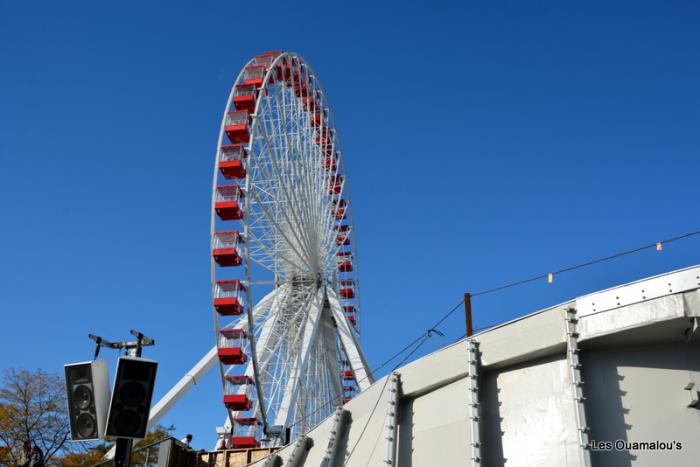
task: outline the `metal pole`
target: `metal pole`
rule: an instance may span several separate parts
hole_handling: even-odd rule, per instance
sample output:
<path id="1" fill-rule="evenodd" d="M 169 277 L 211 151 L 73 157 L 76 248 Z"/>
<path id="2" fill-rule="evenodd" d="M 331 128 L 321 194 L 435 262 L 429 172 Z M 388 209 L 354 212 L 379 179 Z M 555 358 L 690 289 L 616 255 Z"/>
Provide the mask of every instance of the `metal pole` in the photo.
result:
<path id="1" fill-rule="evenodd" d="M 577 328 L 578 323 L 577 312 L 576 308 L 567 308 L 565 316 L 567 343 L 567 357 L 570 369 L 570 374 L 573 387 L 575 415 L 577 427 L 579 434 L 579 445 L 582 463 L 584 467 L 591 467 L 591 449 L 589 437 L 589 427 L 586 420 L 585 399 L 582 388 L 583 384 L 581 370 L 581 364 L 579 356 L 578 338 L 579 334 Z"/>
<path id="2" fill-rule="evenodd" d="M 129 467 L 130 465 L 133 440 L 125 438 L 117 438 L 116 443 L 116 447 L 114 459 L 115 467 Z"/>
<path id="3" fill-rule="evenodd" d="M 467 337 L 472 336 L 473 334 L 472 312 L 471 299 L 471 294 L 467 292 L 464 295 L 465 318 L 466 320 L 466 333 Z"/>

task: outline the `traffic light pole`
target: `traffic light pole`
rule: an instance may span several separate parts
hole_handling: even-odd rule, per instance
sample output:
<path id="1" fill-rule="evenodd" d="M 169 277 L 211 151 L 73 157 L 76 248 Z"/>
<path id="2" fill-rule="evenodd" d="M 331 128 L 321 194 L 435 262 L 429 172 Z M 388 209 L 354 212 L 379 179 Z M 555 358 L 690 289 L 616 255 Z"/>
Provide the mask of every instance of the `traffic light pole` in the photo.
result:
<path id="1" fill-rule="evenodd" d="M 101 347 L 105 347 L 113 349 L 125 349 L 127 354 L 134 357 L 141 357 L 143 346 L 150 346 L 155 344 L 154 340 L 135 330 L 129 332 L 136 337 L 138 341 L 127 341 L 115 343 L 109 342 L 98 336 L 90 334 L 88 337 L 96 342 L 95 359 Z M 115 467 L 130 467 L 132 449 L 133 445 L 133 439 L 129 438 L 117 438 L 114 459 Z"/>

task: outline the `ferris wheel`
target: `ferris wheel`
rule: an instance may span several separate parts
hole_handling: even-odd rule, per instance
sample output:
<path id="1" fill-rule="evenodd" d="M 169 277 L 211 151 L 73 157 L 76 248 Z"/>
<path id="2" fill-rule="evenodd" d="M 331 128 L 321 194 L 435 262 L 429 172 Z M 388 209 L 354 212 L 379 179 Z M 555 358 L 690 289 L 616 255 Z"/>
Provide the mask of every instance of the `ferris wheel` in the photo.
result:
<path id="1" fill-rule="evenodd" d="M 225 432 L 230 448 L 244 448 L 277 444 L 293 439 L 313 427 L 373 381 L 358 341 L 361 325 L 359 278 L 350 198 L 344 169 L 344 157 L 326 94 L 310 65 L 297 53 L 275 51 L 258 55 L 249 61 L 237 77 L 226 105 L 217 144 L 211 215 L 211 267 L 214 326 L 225 408 L 228 414 Z"/>

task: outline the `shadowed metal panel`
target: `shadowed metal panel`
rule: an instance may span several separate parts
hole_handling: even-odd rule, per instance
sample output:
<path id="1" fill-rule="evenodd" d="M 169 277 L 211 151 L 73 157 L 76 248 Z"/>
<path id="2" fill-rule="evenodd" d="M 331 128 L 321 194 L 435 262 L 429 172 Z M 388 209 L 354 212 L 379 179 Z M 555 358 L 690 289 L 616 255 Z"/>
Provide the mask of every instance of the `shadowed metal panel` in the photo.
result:
<path id="1" fill-rule="evenodd" d="M 684 388 L 691 380 L 700 383 L 700 343 L 696 342 L 688 344 L 682 341 L 675 343 L 582 351 L 584 381 L 592 440 L 598 442 L 622 440 L 632 442 L 663 441 L 677 441 L 682 443 L 682 450 L 648 450 L 596 451 L 592 453 L 593 465 L 621 467 L 630 466 L 696 466 L 700 464 L 700 409 L 687 407 L 688 395 Z"/>
<path id="2" fill-rule="evenodd" d="M 460 466 L 469 464 L 470 442 L 467 419 L 468 390 L 466 379 L 462 379 L 417 398 L 404 401 L 401 405 L 399 413 L 399 444 L 398 467 L 415 467 Z"/>

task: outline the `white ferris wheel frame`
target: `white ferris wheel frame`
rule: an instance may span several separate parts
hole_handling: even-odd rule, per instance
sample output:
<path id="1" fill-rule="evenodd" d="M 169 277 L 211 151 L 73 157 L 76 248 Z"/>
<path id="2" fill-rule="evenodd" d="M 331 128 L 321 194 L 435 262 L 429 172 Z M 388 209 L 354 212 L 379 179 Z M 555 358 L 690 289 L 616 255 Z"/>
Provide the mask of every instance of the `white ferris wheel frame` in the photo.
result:
<path id="1" fill-rule="evenodd" d="M 320 359 L 330 366 L 329 353 L 338 359 L 334 345 L 343 353 L 352 371 L 359 391 L 365 390 L 374 381 L 359 343 L 359 334 L 344 313 L 337 293 L 338 277 L 335 260 L 340 247 L 334 244 L 336 220 L 325 218 L 326 251 L 312 251 L 310 236 L 318 233 L 305 230 L 297 212 L 281 212 L 285 226 L 297 226 L 289 232 L 274 226 L 283 240 L 277 243 L 289 247 L 286 251 L 270 251 L 270 246 L 258 241 L 258 251 L 252 249 L 255 235 L 249 216 L 254 200 L 260 208 L 259 218 L 275 221 L 264 201 L 252 186 L 253 178 L 250 173 L 245 179 L 245 219 L 243 223 L 243 256 L 246 290 L 246 313 L 230 324 L 221 327 L 218 315 L 214 312 L 216 334 L 221 328 L 234 327 L 248 329 L 250 359 L 243 374 L 253 379 L 255 388 L 255 416 L 260 417 L 265 434 L 270 426 L 289 426 L 300 422 L 296 408 L 300 398 L 309 397 L 301 381 L 312 366 L 320 364 Z M 282 337 L 273 333 L 283 326 L 276 324 L 287 297 L 293 295 L 292 282 L 278 284 L 283 261 L 297 268 L 304 259 L 324 265 L 325 282 L 315 287 L 313 296 L 308 295 L 294 319 L 298 330 L 294 345 L 294 354 L 276 387 L 265 392 L 260 379 L 261 367 L 267 368 L 285 342 Z M 266 91 L 277 65 L 287 60 L 306 69 L 306 84 L 318 91 L 327 132 L 332 128 L 333 147 L 342 171 L 334 170 L 335 174 L 346 173 L 334 119 L 319 80 L 306 60 L 297 53 L 287 52 L 277 56 L 265 75 L 260 94 Z M 217 344 L 153 407 L 149 424 L 154 425 L 218 361 Z M 231 90 L 221 124 L 217 146 L 212 192 L 211 238 L 213 243 L 217 228 L 217 220 L 214 208 L 219 177 L 218 165 L 221 148 L 224 143 L 227 116 L 231 108 L 237 84 L 241 84 L 246 68 L 255 62 L 252 58 L 238 75 Z M 277 155 L 267 133 L 265 122 L 259 122 L 261 107 L 265 101 L 271 114 L 270 98 L 258 98 L 252 117 L 248 162 L 257 156 L 254 149 L 254 131 L 262 129 L 274 172 L 277 183 L 285 182 L 274 159 Z M 354 287 L 359 308 L 359 276 L 354 223 L 347 182 L 343 180 L 337 200 L 343 196 L 347 205 L 346 210 L 351 226 L 349 233 L 354 261 Z M 306 216 L 317 219 L 323 218 L 318 206 L 327 210 L 329 205 L 321 205 L 308 193 L 294 193 L 292 187 L 285 186 L 282 191 L 288 205 L 298 206 L 299 200 L 311 200 L 314 206 L 304 206 Z M 265 254 L 280 262 L 267 269 L 274 272 L 274 281 L 253 280 L 252 263 L 254 253 L 260 260 Z M 337 400 L 343 394 L 339 367 L 323 369 L 325 380 L 323 390 Z M 275 284 L 275 288 L 253 307 L 253 286 Z M 295 121 L 299 136 L 305 131 L 304 152 L 313 151 L 313 129 L 302 128 L 300 121 Z M 286 105 L 297 111 L 296 118 L 311 118 L 300 114 L 300 105 L 292 99 L 285 103 L 282 91 L 282 105 L 278 94 L 274 94 L 278 108 L 286 111 Z M 317 407 L 316 412 L 322 412 L 314 420 L 319 422 L 341 404 L 337 403 L 327 407 Z M 272 411 L 274 422 L 269 419 L 270 412 L 265 403 L 274 389 L 278 401 Z M 212 257 L 211 272 L 213 290 L 220 275 L 220 269 Z M 301 175 L 310 184 L 324 183 L 322 171 L 317 171 L 315 181 L 306 174 Z M 289 134 L 279 127 L 279 134 L 271 136 L 278 138 L 284 133 L 287 156 L 290 150 Z M 224 431 L 230 431 L 235 413 L 228 411 Z M 306 431 L 314 425 L 313 420 L 302 420 L 301 431 Z M 219 364 L 222 381 L 232 368 Z M 317 349 L 320 341 L 325 347 L 324 355 Z M 335 371 L 337 378 L 328 377 L 330 371 Z M 328 274 L 331 269 L 335 270 L 332 281 Z M 319 262 L 319 253 L 326 256 Z"/>

